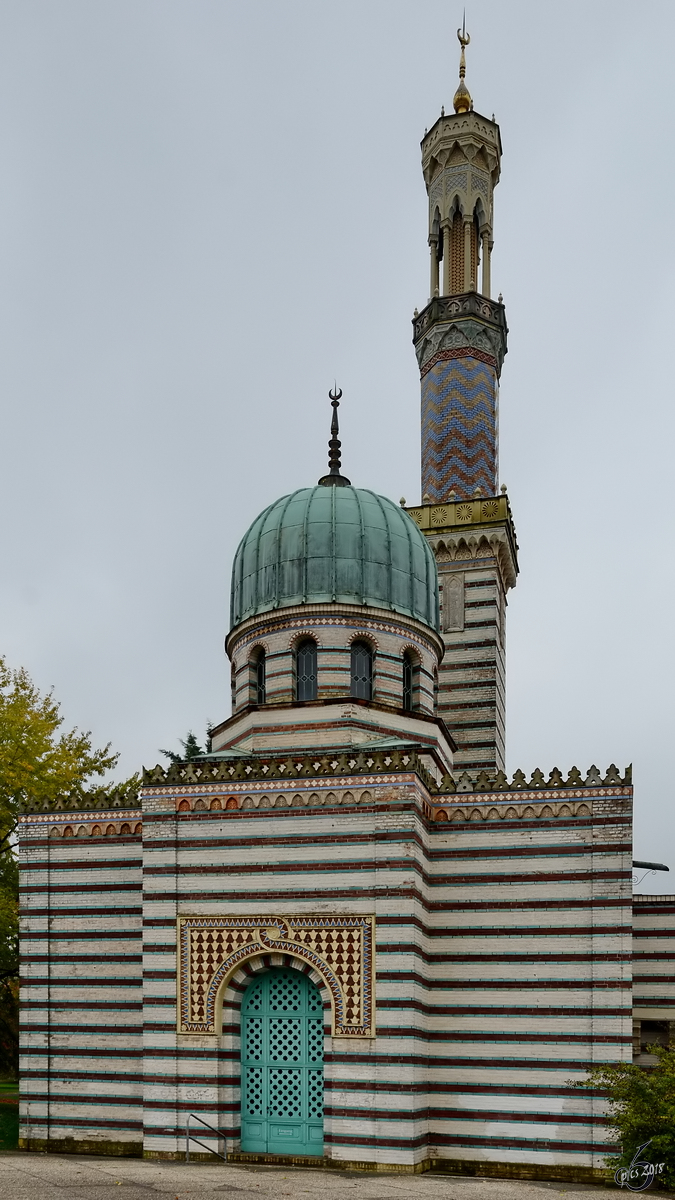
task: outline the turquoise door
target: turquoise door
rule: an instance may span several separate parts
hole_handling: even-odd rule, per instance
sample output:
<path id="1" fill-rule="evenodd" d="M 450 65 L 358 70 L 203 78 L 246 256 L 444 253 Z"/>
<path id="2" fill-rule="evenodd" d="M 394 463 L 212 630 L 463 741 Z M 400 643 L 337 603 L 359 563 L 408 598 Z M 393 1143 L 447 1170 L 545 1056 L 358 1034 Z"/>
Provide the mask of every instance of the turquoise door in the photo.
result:
<path id="1" fill-rule="evenodd" d="M 242 1005 L 241 1063 L 242 1095 L 241 1151 L 323 1156 L 323 1006 L 319 991 L 307 977 L 294 970 L 272 970 L 252 982 L 246 990 Z"/>

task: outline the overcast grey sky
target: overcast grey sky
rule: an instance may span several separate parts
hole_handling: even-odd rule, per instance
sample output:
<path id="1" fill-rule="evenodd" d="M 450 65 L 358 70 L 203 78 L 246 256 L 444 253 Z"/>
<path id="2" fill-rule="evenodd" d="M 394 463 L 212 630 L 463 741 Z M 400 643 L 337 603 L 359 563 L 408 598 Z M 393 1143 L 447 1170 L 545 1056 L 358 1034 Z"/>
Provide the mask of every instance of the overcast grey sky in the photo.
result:
<path id="1" fill-rule="evenodd" d="M 418 142 L 456 90 L 460 4 L 433 0 L 289 0 L 239 4 L 226 0 L 3 0 L 0 4 L 0 379 L 1 497 L 0 650 L 60 698 L 66 719 L 121 749 L 123 773 L 157 762 L 158 748 L 229 714 L 225 653 L 232 552 L 249 523 L 276 496 L 314 482 L 325 469 L 331 383 L 340 383 L 344 470 L 356 484 L 419 501 L 419 379 L 410 337 L 412 311 L 428 298 L 426 206 Z M 510 770 L 635 763 L 637 855 L 675 863 L 673 735 L 672 358 L 675 241 L 672 232 L 675 6 L 671 1 L 475 0 L 468 5 L 468 81 L 477 110 L 500 121 L 504 150 L 502 180 L 496 194 L 493 289 L 504 294 L 511 337 L 501 385 L 501 479 L 508 485 L 520 543 L 521 576 L 508 615 L 508 753 Z M 675 879 L 650 876 L 641 889 L 675 891 Z"/>

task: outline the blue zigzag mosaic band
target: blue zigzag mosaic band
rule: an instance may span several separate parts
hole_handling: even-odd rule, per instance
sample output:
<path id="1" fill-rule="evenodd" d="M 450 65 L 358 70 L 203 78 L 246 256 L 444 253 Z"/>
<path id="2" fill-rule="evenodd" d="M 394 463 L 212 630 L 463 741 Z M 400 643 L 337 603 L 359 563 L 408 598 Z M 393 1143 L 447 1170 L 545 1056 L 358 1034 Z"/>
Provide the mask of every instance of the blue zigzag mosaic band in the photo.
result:
<path id="1" fill-rule="evenodd" d="M 497 368 L 465 351 L 457 356 L 447 350 L 421 377 L 422 417 L 422 494 L 430 497 L 431 504 L 448 501 L 450 491 L 463 498 L 471 496 L 478 485 L 486 495 L 494 495 L 497 487 Z"/>

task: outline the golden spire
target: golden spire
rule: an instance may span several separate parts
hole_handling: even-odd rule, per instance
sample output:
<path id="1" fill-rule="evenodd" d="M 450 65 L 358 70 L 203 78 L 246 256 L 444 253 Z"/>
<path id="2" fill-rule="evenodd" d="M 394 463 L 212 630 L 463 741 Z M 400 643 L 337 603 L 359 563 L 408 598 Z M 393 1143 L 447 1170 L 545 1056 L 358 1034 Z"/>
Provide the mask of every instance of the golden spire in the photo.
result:
<path id="1" fill-rule="evenodd" d="M 462 30 L 457 29 L 457 36 L 461 46 L 459 73 L 459 85 L 453 99 L 454 110 L 458 114 L 470 111 L 473 106 L 472 99 L 465 82 L 466 68 L 465 51 L 465 47 L 470 44 L 470 36 L 466 33 L 465 24 L 465 15 L 464 13 Z"/>

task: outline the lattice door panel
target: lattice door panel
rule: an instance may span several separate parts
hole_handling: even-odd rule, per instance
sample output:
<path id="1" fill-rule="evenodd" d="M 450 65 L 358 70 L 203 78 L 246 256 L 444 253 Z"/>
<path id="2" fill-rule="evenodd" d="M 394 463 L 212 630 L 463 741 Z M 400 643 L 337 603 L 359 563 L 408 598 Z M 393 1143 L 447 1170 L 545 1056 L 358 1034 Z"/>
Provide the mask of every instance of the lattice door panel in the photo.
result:
<path id="1" fill-rule="evenodd" d="M 323 1155 L 323 1005 L 319 991 L 303 974 L 289 970 L 274 970 L 255 980 L 248 988 L 242 1004 L 242 1151 L 307 1155 Z"/>
<path id="2" fill-rule="evenodd" d="M 269 984 L 268 999 L 269 1011 L 299 1012 L 304 998 L 303 984 L 306 977 L 292 978 L 285 972 L 280 972 L 278 976 L 272 977 Z"/>
<path id="3" fill-rule="evenodd" d="M 298 1063 L 304 1059 L 305 1023 L 301 1017 L 291 1019 L 277 1018 L 269 1018 L 269 1062 L 291 1062 Z"/>
<path id="4" fill-rule="evenodd" d="M 269 1092 L 268 1097 L 268 1112 L 270 1117 L 293 1118 L 301 1119 L 303 1106 L 303 1088 L 304 1080 L 301 1070 L 270 1070 L 268 1077 Z"/>

